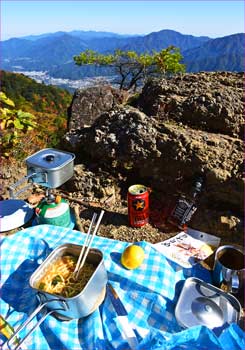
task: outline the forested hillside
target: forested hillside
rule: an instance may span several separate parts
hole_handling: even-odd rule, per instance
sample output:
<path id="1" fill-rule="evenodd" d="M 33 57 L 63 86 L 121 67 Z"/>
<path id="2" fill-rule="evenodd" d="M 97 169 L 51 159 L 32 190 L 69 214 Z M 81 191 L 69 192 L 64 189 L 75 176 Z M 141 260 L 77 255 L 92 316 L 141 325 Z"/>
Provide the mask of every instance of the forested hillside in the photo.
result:
<path id="1" fill-rule="evenodd" d="M 48 147 L 54 147 L 58 145 L 61 137 L 66 132 L 67 124 L 67 111 L 72 99 L 72 95 L 66 90 L 52 86 L 48 86 L 38 83 L 22 74 L 0 71 L 1 77 L 1 92 L 2 96 L 1 105 L 1 141 L 0 141 L 2 156 L 7 156 L 11 158 L 21 158 L 25 156 L 27 151 Z M 25 128 L 26 117 L 32 120 L 33 124 L 31 128 L 27 124 Z"/>
<path id="2" fill-rule="evenodd" d="M 184 62 L 186 65 L 186 70 L 189 72 L 196 72 L 200 71 L 200 67 L 204 71 L 222 71 L 220 70 L 239 72 L 244 71 L 244 57 L 245 53 L 244 46 L 244 34 L 236 34 L 228 36 L 221 38 L 213 39 L 206 42 L 201 46 L 190 50 L 184 51 L 183 55 L 184 57 Z"/>
<path id="3" fill-rule="evenodd" d="M 67 108 L 71 102 L 72 96 L 67 90 L 59 88 L 38 83 L 34 80 L 25 76 L 26 75 L 4 71 L 0 71 L 1 79 L 1 90 L 10 98 L 14 101 L 16 107 L 25 111 L 33 112 L 43 112 L 55 115 L 66 118 Z"/>

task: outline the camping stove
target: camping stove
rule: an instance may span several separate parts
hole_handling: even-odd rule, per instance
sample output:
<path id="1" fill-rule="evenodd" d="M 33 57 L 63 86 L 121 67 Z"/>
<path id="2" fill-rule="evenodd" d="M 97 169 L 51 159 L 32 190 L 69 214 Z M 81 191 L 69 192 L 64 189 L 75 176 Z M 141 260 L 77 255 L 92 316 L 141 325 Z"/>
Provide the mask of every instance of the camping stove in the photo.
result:
<path id="1" fill-rule="evenodd" d="M 24 177 L 9 188 L 10 198 L 14 198 L 31 186 L 35 183 L 45 187 L 46 189 L 46 194 L 45 196 L 38 205 L 35 210 L 36 214 L 35 224 L 49 224 L 66 227 L 72 227 L 74 226 L 71 220 L 71 215 L 69 206 L 66 200 L 65 200 L 59 196 L 55 196 L 52 194 L 52 190 L 60 186 L 70 179 L 73 175 L 75 154 L 70 153 L 51 148 L 47 148 L 39 151 L 25 159 L 27 170 L 27 176 Z M 26 180 L 30 183 L 25 187 L 16 192 L 14 192 L 17 187 Z"/>

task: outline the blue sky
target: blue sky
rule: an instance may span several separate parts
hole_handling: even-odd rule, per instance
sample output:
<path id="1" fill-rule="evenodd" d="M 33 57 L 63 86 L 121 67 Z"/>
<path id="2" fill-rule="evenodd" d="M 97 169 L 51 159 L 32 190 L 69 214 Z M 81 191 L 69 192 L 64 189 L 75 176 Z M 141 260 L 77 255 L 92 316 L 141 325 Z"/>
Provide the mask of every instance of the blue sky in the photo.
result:
<path id="1" fill-rule="evenodd" d="M 72 1 L 64 0 L 51 1 L 47 0 L 39 1 L 21 1 L 1 0 L 1 40 L 5 40 L 12 37 L 18 37 L 33 34 L 39 34 L 59 31 L 86 30 L 107 31 L 125 34 L 147 34 L 154 31 L 159 31 L 163 29 L 170 29 L 175 30 L 184 34 L 190 34 L 198 36 L 203 35 L 214 38 L 241 32 L 244 32 L 244 1 L 240 0 L 200 1 L 196 0 L 188 1 L 166 1 L 162 0 L 156 1 L 147 0 L 143 1 L 118 1 L 114 0 L 108 1 Z"/>

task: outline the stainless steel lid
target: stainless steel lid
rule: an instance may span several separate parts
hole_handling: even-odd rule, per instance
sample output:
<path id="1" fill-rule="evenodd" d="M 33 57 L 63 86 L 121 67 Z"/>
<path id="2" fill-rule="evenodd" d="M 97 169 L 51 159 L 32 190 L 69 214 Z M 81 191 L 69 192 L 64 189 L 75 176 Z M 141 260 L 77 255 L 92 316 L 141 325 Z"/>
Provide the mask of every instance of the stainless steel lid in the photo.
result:
<path id="1" fill-rule="evenodd" d="M 193 314 L 201 323 L 202 324 L 210 328 L 212 328 L 215 323 L 216 327 L 221 326 L 224 322 L 224 315 L 222 309 L 213 301 L 208 298 L 203 297 L 199 297 L 194 300 L 193 301 L 191 305 L 191 310 Z"/>
<path id="2" fill-rule="evenodd" d="M 236 323 L 239 321 L 241 310 L 241 306 L 238 300 L 233 296 L 197 278 L 188 278 L 185 282 L 177 303 L 175 310 L 175 315 L 178 322 L 182 327 L 186 328 L 198 325 L 204 325 L 211 329 L 224 326 L 232 323 Z"/>
<path id="3" fill-rule="evenodd" d="M 45 170 L 51 170 L 57 169 L 64 166 L 65 165 L 74 160 L 75 156 L 73 153 L 71 153 L 50 148 L 46 148 L 41 150 L 30 156 L 26 158 L 26 164 L 30 166 L 35 167 L 41 168 Z"/>

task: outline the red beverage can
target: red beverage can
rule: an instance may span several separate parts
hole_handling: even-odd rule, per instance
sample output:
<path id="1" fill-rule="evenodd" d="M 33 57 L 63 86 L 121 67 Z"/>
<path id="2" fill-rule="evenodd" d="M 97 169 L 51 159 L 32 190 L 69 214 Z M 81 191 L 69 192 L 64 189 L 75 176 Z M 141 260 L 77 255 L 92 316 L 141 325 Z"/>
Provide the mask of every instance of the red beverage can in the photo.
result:
<path id="1" fill-rule="evenodd" d="M 149 192 L 146 186 L 137 184 L 138 185 L 133 185 L 129 187 L 128 192 L 128 212 L 129 222 L 130 226 L 135 227 L 141 227 L 148 223 L 149 221 Z"/>

